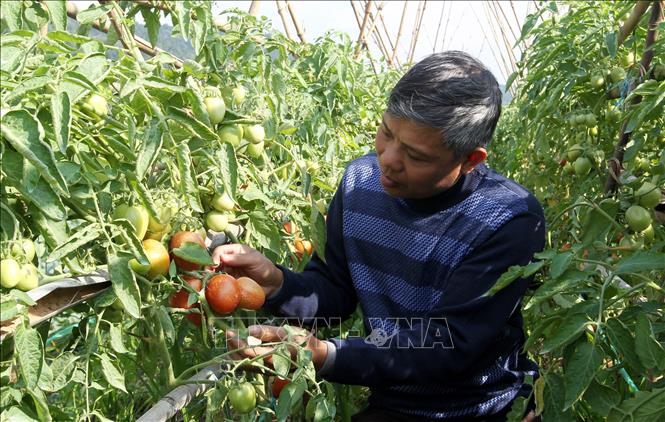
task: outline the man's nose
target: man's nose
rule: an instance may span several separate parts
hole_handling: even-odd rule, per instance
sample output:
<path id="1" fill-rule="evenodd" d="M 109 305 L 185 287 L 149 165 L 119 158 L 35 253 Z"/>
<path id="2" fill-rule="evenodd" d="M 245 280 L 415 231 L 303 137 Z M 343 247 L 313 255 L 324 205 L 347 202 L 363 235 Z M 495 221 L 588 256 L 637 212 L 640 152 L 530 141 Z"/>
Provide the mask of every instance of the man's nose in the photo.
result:
<path id="1" fill-rule="evenodd" d="M 390 173 L 397 173 L 403 171 L 403 164 L 399 149 L 399 148 L 393 146 L 389 146 L 388 145 L 381 156 L 381 161 L 382 167 Z"/>

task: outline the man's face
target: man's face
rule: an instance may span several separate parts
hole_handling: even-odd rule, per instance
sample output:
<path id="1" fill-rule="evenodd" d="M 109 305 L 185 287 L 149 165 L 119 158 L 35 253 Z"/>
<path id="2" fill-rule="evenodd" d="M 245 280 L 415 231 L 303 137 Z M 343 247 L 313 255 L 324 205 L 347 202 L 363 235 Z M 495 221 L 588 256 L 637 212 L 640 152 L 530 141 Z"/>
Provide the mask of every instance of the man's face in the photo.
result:
<path id="1" fill-rule="evenodd" d="M 404 119 L 393 116 L 389 113 L 385 113 L 375 139 L 375 146 L 378 156 L 381 172 L 381 182 L 386 192 L 393 196 L 414 199 L 431 197 L 447 189 L 453 185 L 462 171 L 466 170 L 465 160 L 456 160 L 452 151 L 443 146 L 440 130 L 422 125 L 411 120 Z"/>

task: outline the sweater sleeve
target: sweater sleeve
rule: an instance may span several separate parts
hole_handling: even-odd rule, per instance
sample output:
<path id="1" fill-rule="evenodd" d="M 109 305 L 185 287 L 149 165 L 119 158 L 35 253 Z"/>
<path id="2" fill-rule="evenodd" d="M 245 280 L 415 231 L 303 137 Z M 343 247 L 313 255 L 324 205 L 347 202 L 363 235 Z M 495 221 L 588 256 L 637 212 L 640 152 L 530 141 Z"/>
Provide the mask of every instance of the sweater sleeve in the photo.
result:
<path id="1" fill-rule="evenodd" d="M 508 353 L 507 347 L 514 351 L 524 340 L 521 324 L 511 337 L 511 344 L 506 346 L 506 329 L 509 325 L 508 321 L 520 305 L 522 297 L 530 280 L 518 279 L 490 298 L 483 295 L 511 265 L 525 265 L 530 262 L 535 252 L 542 250 L 545 234 L 544 219 L 541 211 L 520 215 L 507 223 L 466 257 L 452 273 L 442 294 L 442 298 L 428 318 L 399 330 L 387 343 L 379 345 L 364 338 L 331 339 L 336 347 L 335 360 L 331 368 L 324 376 L 327 380 L 340 383 L 373 386 L 389 384 L 404 384 L 427 383 L 458 377 L 472 368 L 480 368 L 485 362 L 495 360 L 498 354 Z"/>
<path id="2" fill-rule="evenodd" d="M 327 237 L 325 249 L 325 262 L 315 253 L 303 272 L 297 273 L 278 265 L 284 275 L 284 281 L 279 291 L 267 299 L 264 307 L 275 315 L 299 318 L 305 322 L 314 317 L 346 319 L 355 309 L 357 304 L 357 298 L 347 264 L 343 241 L 342 224 L 342 193 L 340 188 L 336 193 L 329 207 L 326 227 Z"/>

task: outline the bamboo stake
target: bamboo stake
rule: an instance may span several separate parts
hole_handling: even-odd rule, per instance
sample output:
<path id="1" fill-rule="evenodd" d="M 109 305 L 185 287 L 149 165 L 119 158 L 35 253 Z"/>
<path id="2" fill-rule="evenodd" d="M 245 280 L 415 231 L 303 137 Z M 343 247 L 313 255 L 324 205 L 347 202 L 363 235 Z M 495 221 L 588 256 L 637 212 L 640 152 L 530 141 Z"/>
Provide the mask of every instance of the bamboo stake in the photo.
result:
<path id="1" fill-rule="evenodd" d="M 298 21 L 294 10 L 291 5 L 291 3 L 287 0 L 286 0 L 286 4 L 291 17 L 298 36 L 300 38 L 301 42 L 305 43 L 306 42 L 303 31 Z"/>
<path id="2" fill-rule="evenodd" d="M 506 60 L 503 54 L 501 54 L 502 49 L 499 40 L 499 35 L 496 31 L 496 29 L 494 26 L 487 10 L 487 6 L 488 5 L 484 4 L 485 8 L 484 9 L 485 14 L 491 30 L 492 31 L 493 39 L 496 45 L 506 73 L 506 77 L 512 73 L 510 64 L 509 66 Z"/>
<path id="3" fill-rule="evenodd" d="M 183 62 L 172 54 L 157 47 L 154 48 L 150 46 L 149 42 L 135 35 L 134 38 L 140 51 L 149 55 L 155 56 L 161 53 L 167 54 L 174 58 L 174 66 L 178 68 L 182 68 Z M 71 2 L 67 2 L 66 6 L 68 18 L 69 17 L 75 20 L 77 19 L 78 11 L 77 5 Z M 107 21 L 105 25 L 103 25 L 97 21 L 91 24 L 93 28 L 101 32 L 108 33 L 112 24 Z"/>
<path id="4" fill-rule="evenodd" d="M 365 14 L 361 25 L 356 47 L 354 54 L 355 57 L 357 58 L 364 43 L 365 37 L 365 30 L 367 23 L 369 19 L 369 14 L 371 6 L 372 0 L 369 0 L 367 6 L 365 10 Z"/>
<path id="5" fill-rule="evenodd" d="M 445 43 L 447 32 L 447 31 L 452 13 L 452 3 L 450 3 L 449 6 L 448 15 L 444 29 L 444 33 L 443 33 L 441 49 L 443 52 L 445 49 Z"/>
<path id="6" fill-rule="evenodd" d="M 507 78 L 507 74 L 505 74 L 505 63 L 503 62 L 497 57 L 495 49 L 492 46 L 488 40 L 488 44 L 491 52 L 496 62 L 499 67 L 499 70 L 504 72 L 504 78 Z M 471 8 L 472 12 L 473 12 L 475 17 L 476 17 L 478 25 L 481 29 L 485 38 L 485 39 L 489 40 L 490 38 L 487 34 L 485 30 L 485 28 L 480 21 L 480 20 L 474 8 L 472 6 Z M 504 68 L 501 67 L 502 63 L 504 66 Z"/>
<path id="7" fill-rule="evenodd" d="M 362 25 L 360 18 L 359 12 L 356 7 L 355 3 L 352 0 L 350 0 L 359 29 Z M 376 76 L 378 76 L 378 72 L 376 66 L 376 65 L 369 49 L 367 49 L 367 54 L 371 64 L 374 72 Z"/>
<path id="8" fill-rule="evenodd" d="M 391 61 L 395 60 L 397 53 L 398 46 L 399 42 L 403 29 L 406 13 L 408 2 L 404 1 L 403 11 L 401 17 L 400 24 L 395 43 L 391 57 Z"/>
<path id="9" fill-rule="evenodd" d="M 383 55 L 389 66 L 392 66 L 392 62 L 390 60 L 390 56 L 386 45 L 377 24 L 380 20 L 379 21 L 379 16 L 381 16 L 382 9 L 384 6 L 384 2 L 381 2 L 377 7 L 377 11 L 375 17 L 370 10 L 370 19 L 372 19 L 373 30 L 373 34 L 375 41 L 379 47 Z"/>
<path id="10" fill-rule="evenodd" d="M 258 16 L 259 8 L 260 8 L 261 0 L 253 0 L 251 4 L 249 9 L 248 14 L 252 16 Z"/>
<path id="11" fill-rule="evenodd" d="M 384 12 L 380 11 L 379 16 L 383 30 L 390 46 L 390 51 L 394 51 L 394 45 L 392 41 L 391 37 L 384 20 L 383 13 Z M 392 56 L 390 56 L 390 63 L 395 63 L 393 60 Z M 398 66 L 399 64 L 399 60 L 397 60 Z M 387 48 L 386 49 L 388 52 Z"/>
<path id="12" fill-rule="evenodd" d="M 520 32 L 520 37 L 521 35 L 521 25 L 515 9 L 513 0 L 510 0 L 510 4 L 517 27 L 518 28 Z M 521 48 L 522 54 L 528 47 L 527 40 L 523 40 L 522 43 L 522 50 Z"/>
<path id="13" fill-rule="evenodd" d="M 512 26 L 507 17 L 500 2 L 496 0 L 494 2 L 495 9 L 499 9 L 499 10 L 504 21 L 510 31 L 510 32 L 513 37 L 514 42 L 510 45 L 512 50 L 513 44 L 517 42 L 518 38 L 514 31 Z M 520 54 L 524 54 L 521 46 L 518 42 L 517 46 L 520 52 Z"/>
<path id="14" fill-rule="evenodd" d="M 412 64 L 414 53 L 415 55 L 415 50 L 417 43 L 421 23 L 424 12 L 426 1 L 420 1 L 418 9 L 416 15 L 416 20 L 413 32 L 412 33 L 412 40 L 407 62 Z"/>
<path id="15" fill-rule="evenodd" d="M 608 176 L 604 188 L 604 193 L 607 195 L 616 192 L 619 183 L 618 178 L 620 174 L 626 145 L 628 144 L 632 135 L 632 131 L 628 132 L 626 130 L 629 122 L 626 118 L 623 123 L 621 131 L 621 136 L 615 147 L 613 157 L 608 162 Z M 657 30 L 660 23 L 664 21 L 663 10 L 665 7 L 665 2 L 661 0 L 656 0 L 652 2 L 651 11 L 651 15 L 648 24 L 645 45 L 640 62 L 640 67 L 647 70 L 650 66 L 654 53 L 652 48 L 657 36 Z M 635 96 L 631 102 L 633 107 L 641 102 L 642 96 Z M 633 80 L 628 91 L 632 91 L 637 84 Z"/>
<path id="16" fill-rule="evenodd" d="M 492 9 L 492 2 L 488 2 L 490 3 L 485 3 L 487 9 L 491 12 L 495 19 L 494 24 L 495 27 L 498 26 L 506 49 L 506 52 L 511 63 L 511 68 L 513 72 L 516 67 L 516 62 L 513 50 L 501 23 L 499 20 L 499 17 L 495 10 Z"/>
<path id="17" fill-rule="evenodd" d="M 442 23 L 446 4 L 445 2 L 442 2 L 442 5 L 440 17 L 435 36 L 433 49 L 432 52 L 433 53 L 437 52 L 436 51 L 436 46 L 438 42 L 438 38 Z"/>
<path id="18" fill-rule="evenodd" d="M 294 38 L 292 33 L 288 24 L 288 21 L 284 11 L 285 7 L 286 7 L 282 1 L 278 0 L 276 0 L 277 9 L 283 24 L 287 38 L 291 40 L 295 39 Z"/>

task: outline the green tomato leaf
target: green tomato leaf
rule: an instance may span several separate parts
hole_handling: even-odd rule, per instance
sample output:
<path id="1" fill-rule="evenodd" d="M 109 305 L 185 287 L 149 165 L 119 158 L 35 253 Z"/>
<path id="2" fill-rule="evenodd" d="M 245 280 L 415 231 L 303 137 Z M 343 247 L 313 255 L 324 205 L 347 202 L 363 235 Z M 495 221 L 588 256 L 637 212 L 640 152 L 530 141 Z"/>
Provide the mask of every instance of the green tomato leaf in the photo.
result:
<path id="1" fill-rule="evenodd" d="M 101 236 L 103 229 L 98 223 L 93 223 L 82 228 L 78 228 L 75 234 L 69 238 L 67 242 L 60 245 L 51 252 L 48 258 L 49 261 L 56 261 L 78 250 L 85 245 L 95 240 Z"/>
<path id="2" fill-rule="evenodd" d="M 180 189 L 183 196 L 186 199 L 189 206 L 194 212 L 203 212 L 203 208 L 200 201 L 199 194 L 198 184 L 192 169 L 191 154 L 187 143 L 184 142 L 176 147 L 176 158 L 178 167 L 180 174 Z"/>
<path id="3" fill-rule="evenodd" d="M 520 266 L 511 266 L 506 272 L 502 274 L 496 282 L 483 296 L 484 297 L 492 296 L 509 285 L 514 281 L 519 278 L 523 276 L 524 271 L 524 267 Z"/>
<path id="4" fill-rule="evenodd" d="M 49 145 L 43 141 L 44 135 L 44 131 L 39 121 L 26 110 L 13 110 L 5 114 L 0 122 L 2 134 L 12 146 L 32 164 L 33 164 L 41 176 L 62 194 L 68 195 L 69 193 L 67 185 L 56 164 L 55 158 Z"/>
<path id="5" fill-rule="evenodd" d="M 663 410 L 665 407 L 665 388 L 656 388 L 650 391 L 640 391 L 636 393 L 634 397 L 629 398 L 623 401 L 620 405 L 613 408 L 608 415 L 607 422 L 655 421 L 662 420 Z"/>
<path id="6" fill-rule="evenodd" d="M 634 254 L 623 258 L 618 262 L 615 271 L 616 274 L 629 273 L 641 273 L 656 270 L 665 269 L 665 254 L 656 252 L 647 252 L 639 251 Z"/>
<path id="7" fill-rule="evenodd" d="M 184 242 L 179 248 L 175 248 L 171 251 L 174 255 L 187 261 L 190 262 L 205 266 L 214 265 L 212 258 L 206 248 L 200 246 L 199 244 L 191 242 Z"/>
<path id="8" fill-rule="evenodd" d="M 565 374 L 564 378 L 565 388 L 565 393 L 564 410 L 570 408 L 583 394 L 595 376 L 602 363 L 604 353 L 596 345 L 583 341 L 577 345 L 570 359 L 565 366 Z"/>
<path id="9" fill-rule="evenodd" d="M 217 150 L 216 157 L 219 164 L 220 175 L 224 187 L 224 191 L 228 193 L 231 198 L 233 199 L 235 195 L 237 187 L 238 171 L 238 165 L 237 160 L 233 146 L 225 142 Z"/>
<path id="10" fill-rule="evenodd" d="M 162 131 L 158 121 L 153 119 L 144 132 L 138 152 L 136 163 L 136 173 L 139 181 L 143 180 L 147 173 L 158 156 L 160 149 L 161 151 L 163 139 Z"/>
<path id="11" fill-rule="evenodd" d="M 91 7 L 85 10 L 79 12 L 76 17 L 76 20 L 82 25 L 91 23 L 98 19 L 99 19 L 106 15 L 113 8 L 113 4 L 106 4 L 98 6 L 94 7 Z"/>
<path id="12" fill-rule="evenodd" d="M 651 324 L 646 315 L 638 313 L 635 330 L 635 349 L 638 356 L 644 367 L 648 370 L 661 369 L 665 369 L 665 351 L 659 342 L 654 337 Z"/>
<path id="13" fill-rule="evenodd" d="M 116 352 L 120 354 L 126 354 L 130 352 L 125 346 L 123 340 L 122 328 L 120 325 L 112 324 L 109 331 L 110 337 L 110 342 L 112 349 Z"/>
<path id="14" fill-rule="evenodd" d="M 51 111 L 55 136 L 61 153 L 65 154 L 69 140 L 71 121 L 71 106 L 68 94 L 62 91 L 59 91 L 51 96 Z"/>
<path id="15" fill-rule="evenodd" d="M 136 283 L 134 274 L 129 267 L 129 261 L 131 257 L 126 256 L 110 255 L 108 261 L 109 271 L 114 292 L 115 292 L 128 314 L 135 318 L 140 318 L 140 307 L 141 301 L 140 292 Z"/>
<path id="16" fill-rule="evenodd" d="M 110 357 L 106 354 L 102 354 L 101 359 L 102 369 L 104 376 L 110 385 L 126 393 L 125 382 L 124 376 L 117 368 L 113 363 Z"/>
<path id="17" fill-rule="evenodd" d="M 15 343 L 14 347 L 22 376 L 26 385 L 30 389 L 34 389 L 37 387 L 42 369 L 44 357 L 42 340 L 38 332 L 31 327 L 27 327 L 23 324 L 19 324 L 15 334 Z"/>

